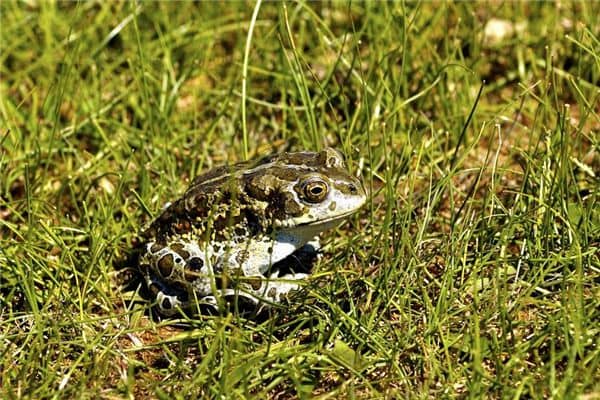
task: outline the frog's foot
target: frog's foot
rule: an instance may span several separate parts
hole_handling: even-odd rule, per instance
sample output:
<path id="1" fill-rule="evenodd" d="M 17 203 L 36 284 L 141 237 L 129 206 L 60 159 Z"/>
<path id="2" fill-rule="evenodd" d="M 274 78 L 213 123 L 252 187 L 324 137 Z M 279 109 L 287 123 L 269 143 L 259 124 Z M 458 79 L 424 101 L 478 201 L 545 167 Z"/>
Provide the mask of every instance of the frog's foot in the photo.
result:
<path id="1" fill-rule="evenodd" d="M 309 251 L 311 248 L 313 252 L 317 252 L 321 247 L 320 241 L 320 237 L 316 235 L 313 239 L 306 243 L 300 250 Z"/>
<path id="2" fill-rule="evenodd" d="M 241 288 L 237 289 L 227 288 L 229 289 L 220 289 L 216 293 L 199 298 L 197 303 L 199 307 L 198 311 L 202 314 L 214 314 L 219 312 L 219 308 L 242 315 L 255 313 L 259 304 L 259 299 L 249 291 Z"/>
<path id="3" fill-rule="evenodd" d="M 292 272 L 281 274 L 281 271 L 274 271 L 268 278 L 263 280 L 263 287 L 255 295 L 263 302 L 267 304 L 275 304 L 283 302 L 288 295 L 292 292 L 299 291 L 304 286 L 304 282 L 309 278 L 310 274 L 298 272 Z"/>
<path id="4" fill-rule="evenodd" d="M 151 296 L 156 299 L 156 304 L 157 310 L 161 315 L 168 316 L 172 316 L 178 314 L 181 310 L 186 308 L 189 304 L 189 295 L 186 289 L 175 284 L 167 285 L 157 278 L 150 275 L 146 277 L 146 284 Z"/>
<path id="5" fill-rule="evenodd" d="M 219 290 L 216 296 L 211 296 L 214 300 L 214 305 L 217 306 L 217 296 L 225 300 L 228 308 L 240 311 L 253 311 L 266 305 L 274 305 L 282 302 L 289 292 L 300 290 L 303 284 L 300 282 L 306 280 L 310 274 L 302 273 L 290 273 L 280 276 L 278 271 L 272 273 L 269 277 L 260 276 L 252 277 L 247 277 L 244 283 L 240 282 L 236 288 L 229 288 Z M 206 297 L 201 300 L 205 301 Z"/>

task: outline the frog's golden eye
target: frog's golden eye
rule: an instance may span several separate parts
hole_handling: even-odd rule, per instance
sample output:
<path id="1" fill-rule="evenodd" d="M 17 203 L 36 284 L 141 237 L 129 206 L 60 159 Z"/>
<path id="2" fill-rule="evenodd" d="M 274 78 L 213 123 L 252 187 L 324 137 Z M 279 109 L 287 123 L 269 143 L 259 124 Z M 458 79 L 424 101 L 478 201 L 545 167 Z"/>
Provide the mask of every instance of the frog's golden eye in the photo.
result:
<path id="1" fill-rule="evenodd" d="M 323 201 L 326 197 L 328 193 L 329 189 L 328 185 L 324 180 L 317 178 L 311 178 L 303 183 L 300 193 L 304 200 L 311 203 L 317 203 Z"/>

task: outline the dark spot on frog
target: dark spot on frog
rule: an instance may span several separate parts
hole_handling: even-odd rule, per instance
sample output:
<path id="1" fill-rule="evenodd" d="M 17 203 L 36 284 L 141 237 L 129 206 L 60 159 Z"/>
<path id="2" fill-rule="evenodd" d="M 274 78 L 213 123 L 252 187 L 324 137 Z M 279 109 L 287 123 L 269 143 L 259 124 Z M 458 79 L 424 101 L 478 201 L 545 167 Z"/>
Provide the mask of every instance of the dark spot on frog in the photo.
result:
<path id="1" fill-rule="evenodd" d="M 169 277 L 171 274 L 173 269 L 174 263 L 173 255 L 171 254 L 165 254 L 158 262 L 158 267 L 161 275 L 165 278 Z"/>
<path id="2" fill-rule="evenodd" d="M 277 291 L 278 290 L 274 287 L 272 287 L 268 292 L 267 294 L 269 298 L 276 299 Z"/>
<path id="3" fill-rule="evenodd" d="M 284 197 L 285 213 L 296 217 L 301 215 L 305 213 L 306 207 L 298 203 L 294 197 L 291 193 L 285 193 L 283 197 Z"/>
<path id="4" fill-rule="evenodd" d="M 221 243 L 217 243 L 213 245 L 215 252 L 221 253 L 223 251 L 224 247 Z"/>
<path id="5" fill-rule="evenodd" d="M 187 265 L 190 270 L 196 272 L 198 272 L 203 268 L 204 264 L 203 260 L 199 257 L 192 257 L 192 258 L 188 260 Z"/>
<path id="6" fill-rule="evenodd" d="M 303 215 L 305 211 L 305 207 L 297 202 L 293 195 L 287 192 L 285 193 L 279 193 L 270 200 L 270 204 L 267 208 L 267 213 L 273 217 L 278 220 L 284 220 L 290 217 L 297 217 Z"/>
<path id="7" fill-rule="evenodd" d="M 214 274 L 219 274 L 223 272 L 225 267 L 224 263 L 222 259 L 220 259 L 213 265 L 212 269 Z"/>
<path id="8" fill-rule="evenodd" d="M 243 249 L 244 250 L 240 250 L 236 256 L 236 260 L 239 265 L 241 265 L 247 260 L 249 255 L 248 251 Z"/>
<path id="9" fill-rule="evenodd" d="M 249 208 L 244 209 L 244 215 L 248 231 L 247 234 L 250 236 L 255 236 L 263 230 L 263 224 L 261 224 L 261 220 L 259 216 L 256 211 Z"/>
<path id="10" fill-rule="evenodd" d="M 171 249 L 174 251 L 184 259 L 188 259 L 190 255 L 188 251 L 184 250 L 184 248 L 183 244 L 179 243 L 174 243 L 176 244 L 171 245 Z M 178 264 L 183 260 L 177 260 L 177 259 L 174 261 Z"/>
<path id="11" fill-rule="evenodd" d="M 235 235 L 240 236 L 244 236 L 247 234 L 247 230 L 242 226 L 239 226 L 239 225 L 234 228 Z"/>
<path id="12" fill-rule="evenodd" d="M 170 299 L 168 297 L 164 297 L 162 300 L 162 303 L 160 304 L 161 308 L 170 310 L 172 308 L 172 304 Z"/>
<path id="13" fill-rule="evenodd" d="M 261 287 L 263 282 L 262 278 L 258 277 L 248 277 L 246 280 L 254 290 L 259 290 Z"/>

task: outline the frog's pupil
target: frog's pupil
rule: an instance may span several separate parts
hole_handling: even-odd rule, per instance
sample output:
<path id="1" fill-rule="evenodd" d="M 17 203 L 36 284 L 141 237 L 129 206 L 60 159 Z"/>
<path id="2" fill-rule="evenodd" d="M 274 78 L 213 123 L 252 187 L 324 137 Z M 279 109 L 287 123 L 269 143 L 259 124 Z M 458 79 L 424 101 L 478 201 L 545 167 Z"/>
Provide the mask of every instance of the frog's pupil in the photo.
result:
<path id="1" fill-rule="evenodd" d="M 315 181 L 309 183 L 304 187 L 305 195 L 308 201 L 313 202 L 317 202 L 321 200 L 324 196 L 327 190 L 326 185 L 322 182 L 316 181 L 318 182 L 313 182 Z"/>

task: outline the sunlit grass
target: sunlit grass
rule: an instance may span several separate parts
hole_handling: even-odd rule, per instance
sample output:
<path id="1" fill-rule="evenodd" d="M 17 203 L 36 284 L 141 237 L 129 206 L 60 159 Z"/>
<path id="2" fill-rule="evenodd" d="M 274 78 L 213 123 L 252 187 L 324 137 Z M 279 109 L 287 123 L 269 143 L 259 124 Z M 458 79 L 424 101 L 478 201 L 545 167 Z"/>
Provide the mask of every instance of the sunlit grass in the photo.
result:
<path id="1" fill-rule="evenodd" d="M 600 259 L 599 173 L 600 85 L 599 5 L 593 2 L 563 3 L 262 3 L 253 22 L 254 3 L 68 3 L 0 1 L 0 269 L 0 361 L 2 398 L 217 398 L 447 398 L 600 398 Z M 351 170 L 361 175 L 370 195 L 369 204 L 347 223 L 323 236 L 325 254 L 304 292 L 266 321 L 249 321 L 233 314 L 161 321 L 149 319 L 145 303 L 129 303 L 111 282 L 114 261 L 128 250 L 137 231 L 186 188 L 192 177 L 211 166 L 286 150 L 316 149 L 332 145 L 345 153 Z"/>

